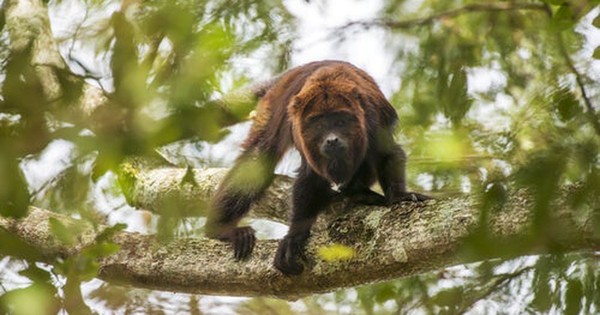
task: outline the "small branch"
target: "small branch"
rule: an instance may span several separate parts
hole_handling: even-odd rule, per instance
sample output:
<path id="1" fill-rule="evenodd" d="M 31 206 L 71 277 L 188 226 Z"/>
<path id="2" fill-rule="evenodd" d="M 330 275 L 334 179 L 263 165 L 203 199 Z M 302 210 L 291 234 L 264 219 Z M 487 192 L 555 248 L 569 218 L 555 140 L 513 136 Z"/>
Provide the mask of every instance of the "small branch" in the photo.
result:
<path id="1" fill-rule="evenodd" d="M 429 24 L 435 21 L 447 18 L 452 18 L 461 15 L 476 12 L 496 12 L 505 11 L 530 10 L 545 11 L 545 4 L 532 3 L 497 2 L 499 3 L 479 3 L 469 4 L 459 8 L 436 13 L 426 17 L 412 19 L 401 21 L 376 20 L 372 21 L 354 21 L 338 28 L 340 30 L 357 25 L 365 27 L 370 27 L 375 26 L 386 27 L 394 29 L 406 29 Z"/>
<path id="2" fill-rule="evenodd" d="M 473 307 L 474 304 L 478 301 L 485 299 L 490 295 L 495 292 L 500 288 L 510 282 L 509 281 L 519 277 L 535 268 L 532 266 L 528 266 L 512 273 L 509 273 L 496 276 L 493 280 L 483 284 L 482 288 L 478 290 L 464 294 L 463 301 L 458 305 L 458 309 L 456 310 L 456 314 L 463 314 Z"/>
<path id="3" fill-rule="evenodd" d="M 575 76 L 577 84 L 579 89 L 586 108 L 586 116 L 594 129 L 597 135 L 600 136 L 600 122 L 596 113 L 594 106 L 591 101 L 587 93 L 584 82 L 583 77 L 577 69 L 574 64 L 568 52 L 567 52 L 562 34 L 559 31 L 556 36 L 560 52 L 565 61 L 566 65 Z"/>

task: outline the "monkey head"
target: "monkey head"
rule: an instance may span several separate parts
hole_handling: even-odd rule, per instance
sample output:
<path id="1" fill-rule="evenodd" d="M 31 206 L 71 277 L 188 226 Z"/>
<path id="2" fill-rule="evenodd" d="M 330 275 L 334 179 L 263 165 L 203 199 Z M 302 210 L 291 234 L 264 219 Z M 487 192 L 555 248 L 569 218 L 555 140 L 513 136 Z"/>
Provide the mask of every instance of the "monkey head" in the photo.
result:
<path id="1" fill-rule="evenodd" d="M 368 144 L 368 139 L 363 108 L 360 105 L 360 100 L 357 89 L 347 82 L 336 80 L 337 81 L 307 82 L 301 91 L 293 99 L 289 109 L 289 116 L 292 123 L 294 143 L 311 168 L 318 174 L 330 182 L 333 189 L 338 189 L 349 182 L 365 157 Z"/>

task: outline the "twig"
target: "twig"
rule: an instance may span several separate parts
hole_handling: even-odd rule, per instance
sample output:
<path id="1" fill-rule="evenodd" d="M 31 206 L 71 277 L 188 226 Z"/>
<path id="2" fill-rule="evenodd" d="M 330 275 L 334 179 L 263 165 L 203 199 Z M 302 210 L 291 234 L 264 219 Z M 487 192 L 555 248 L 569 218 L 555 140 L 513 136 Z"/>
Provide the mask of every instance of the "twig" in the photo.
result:
<path id="1" fill-rule="evenodd" d="M 474 292 L 466 302 L 460 303 L 457 310 L 455 310 L 457 314 L 462 314 L 469 310 L 476 302 L 481 300 L 487 297 L 505 285 L 511 280 L 517 278 L 526 273 L 534 269 L 534 266 L 529 266 L 512 273 L 509 273 L 497 276 L 497 278 L 489 282 L 483 286 L 482 290 Z"/>
<path id="2" fill-rule="evenodd" d="M 587 111 L 586 112 L 586 116 L 594 129 L 597 135 L 600 136 L 600 122 L 597 115 L 593 105 L 587 93 L 582 75 L 576 68 L 566 49 L 563 38 L 561 33 L 557 33 L 556 37 L 558 42 L 560 52 L 566 63 L 568 67 L 575 76 L 576 80 L 578 86 Z"/>
<path id="3" fill-rule="evenodd" d="M 497 3 L 489 3 L 471 4 L 458 8 L 440 12 L 426 17 L 412 19 L 401 21 L 390 21 L 381 19 L 368 21 L 356 21 L 350 22 L 338 28 L 340 30 L 353 26 L 358 25 L 365 27 L 378 26 L 382 26 L 395 29 L 405 29 L 425 25 L 444 18 L 450 18 L 469 13 L 476 12 L 496 12 L 503 11 L 526 10 L 538 10 L 542 11 L 546 10 L 545 5 L 538 3 L 522 3 L 501 2 Z"/>

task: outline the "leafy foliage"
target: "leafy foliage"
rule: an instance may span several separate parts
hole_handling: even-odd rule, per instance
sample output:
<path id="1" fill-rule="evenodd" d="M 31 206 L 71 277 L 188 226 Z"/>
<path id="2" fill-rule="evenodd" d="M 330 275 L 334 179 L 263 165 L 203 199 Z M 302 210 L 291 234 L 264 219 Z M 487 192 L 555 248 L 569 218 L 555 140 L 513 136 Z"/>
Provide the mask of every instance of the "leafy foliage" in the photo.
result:
<path id="1" fill-rule="evenodd" d="M 516 287 L 532 291 L 524 302 L 507 312 L 594 313 L 600 309 L 598 258 L 587 254 L 564 255 L 554 242 L 553 230 L 560 226 L 549 218 L 558 191 L 568 183 L 575 192 L 571 205 L 597 219 L 600 210 L 589 207 L 600 188 L 600 87 L 598 74 L 600 47 L 590 47 L 586 35 L 600 27 L 599 0 L 470 1 L 386 0 L 377 19 L 356 24 L 359 32 L 375 26 L 385 30 L 389 53 L 394 56 L 393 76 L 401 79 L 389 97 L 402 118 L 398 133 L 410 153 L 410 184 L 442 196 L 458 193 L 475 193 L 481 201 L 481 222 L 485 222 L 493 211 L 505 211 L 508 194 L 526 187 L 535 197 L 531 209 L 535 222 L 527 238 L 509 244 L 497 242 L 482 225 L 465 243 L 464 252 L 503 257 L 513 257 L 526 242 L 549 250 L 551 255 L 489 261 L 388 283 L 367 286 L 302 300 L 307 312 L 323 313 L 332 302 L 341 311 L 347 306 L 360 306 L 364 314 L 420 311 L 435 313 L 479 312 L 510 305 L 505 298 L 518 294 Z M 232 91 L 254 82 L 259 68 L 263 79 L 287 68 L 295 35 L 294 18 L 288 11 L 286 3 L 278 0 L 226 1 L 124 1 L 118 3 L 96 0 L 83 2 L 87 18 L 61 40 L 61 47 L 70 46 L 69 52 L 62 51 L 67 65 L 54 60 L 39 63 L 39 45 L 28 34 L 44 34 L 27 27 L 15 28 L 7 17 L 11 3 L 3 1 L 0 21 L 0 216 L 17 218 L 26 215 L 31 204 L 73 214 L 94 226 L 107 222 L 107 214 L 98 210 L 92 193 L 102 179 L 111 183 L 114 195 L 128 194 L 136 170 L 125 160 L 133 156 L 153 156 L 165 144 L 219 142 L 227 133 L 221 128 L 246 119 L 255 100 L 240 101 L 228 109 L 222 105 Z M 148 302 L 149 291 L 129 293 L 105 283 L 84 298 L 79 287 L 97 273 L 97 259 L 118 250 L 109 237 L 124 227 L 118 224 L 104 232 L 95 244 L 69 259 L 49 261 L 41 268 L 42 255 L 0 228 L 0 253 L 26 261 L 21 274 L 30 284 L 1 293 L 0 312 L 23 313 L 92 312 L 84 303 L 87 298 L 103 300 L 111 311 L 126 308 L 150 313 L 157 311 Z M 41 184 L 35 185 L 26 167 L 56 146 L 70 144 L 70 154 L 64 163 Z M 164 204 L 164 218 L 157 224 L 158 234 L 168 240 L 180 227 L 177 200 Z M 239 311 L 258 312 L 275 309 L 280 313 L 292 313 L 295 309 L 281 301 L 257 299 L 241 305 Z M 74 244 L 81 236 L 82 226 L 68 226 L 51 219 L 51 230 L 63 244 Z M 333 262 L 352 258 L 352 250 L 343 246 L 330 246 L 319 253 L 323 259 Z M 89 108 L 80 105 L 89 84 L 100 89 L 101 106 Z M 76 45 L 92 49 L 94 56 L 82 61 L 70 53 Z M 190 297 L 189 312 L 198 311 L 197 297 Z M 262 175 L 249 163 L 247 177 Z M 244 66 L 248 57 L 262 60 L 257 65 Z M 67 1 L 49 2 L 45 5 L 58 9 Z M 351 25 L 336 30 L 336 34 L 347 32 Z M 600 222 L 593 222 L 600 232 Z"/>

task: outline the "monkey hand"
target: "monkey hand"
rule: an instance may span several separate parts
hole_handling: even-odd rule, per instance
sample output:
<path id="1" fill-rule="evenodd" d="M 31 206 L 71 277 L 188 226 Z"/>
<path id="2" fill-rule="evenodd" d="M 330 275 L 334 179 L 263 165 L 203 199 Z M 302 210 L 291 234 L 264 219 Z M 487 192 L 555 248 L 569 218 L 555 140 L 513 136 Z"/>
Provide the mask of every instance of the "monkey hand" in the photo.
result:
<path id="1" fill-rule="evenodd" d="M 255 233 L 254 229 L 248 226 L 243 227 L 238 227 L 233 230 L 230 239 L 234 249 L 234 255 L 235 259 L 239 261 L 248 259 L 252 253 L 256 240 Z"/>
<path id="2" fill-rule="evenodd" d="M 253 251 L 256 239 L 254 229 L 248 226 L 243 227 L 236 227 L 220 230 L 210 229 L 206 231 L 206 235 L 211 238 L 218 239 L 222 241 L 229 242 L 233 245 L 235 259 L 239 261 L 248 259 Z"/>
<path id="3" fill-rule="evenodd" d="M 287 234 L 281 241 L 275 256 L 274 262 L 274 266 L 285 275 L 298 275 L 302 273 L 304 269 L 304 266 L 301 261 L 306 261 L 306 257 L 304 251 L 305 244 L 308 237 L 307 235 L 291 235 Z"/>

